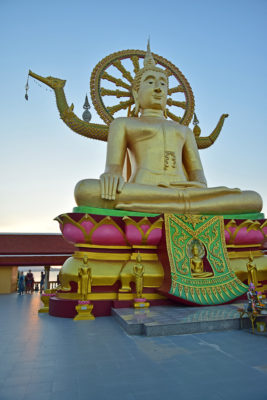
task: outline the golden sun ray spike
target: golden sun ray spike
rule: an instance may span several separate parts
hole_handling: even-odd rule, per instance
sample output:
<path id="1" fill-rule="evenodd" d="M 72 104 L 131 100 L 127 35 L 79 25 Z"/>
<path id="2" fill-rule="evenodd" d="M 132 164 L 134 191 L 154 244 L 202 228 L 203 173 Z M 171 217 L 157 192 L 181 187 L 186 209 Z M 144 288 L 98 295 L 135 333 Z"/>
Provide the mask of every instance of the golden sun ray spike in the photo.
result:
<path id="1" fill-rule="evenodd" d="M 104 88 L 101 88 L 100 91 L 101 96 L 116 96 L 117 98 L 124 97 L 131 97 L 131 93 L 127 91 L 116 90 L 112 90 Z"/>
<path id="2" fill-rule="evenodd" d="M 130 72 L 126 70 L 124 66 L 122 64 L 120 60 L 118 59 L 119 60 L 115 60 L 112 65 L 114 66 L 122 73 L 123 77 L 131 83 L 132 83 L 133 79 L 133 78 L 130 73 Z"/>
<path id="3" fill-rule="evenodd" d="M 115 83 L 116 86 L 124 87 L 126 89 L 130 91 L 131 90 L 131 86 L 124 82 L 122 80 L 112 76 L 105 71 L 102 75 L 101 78 L 109 81 Z"/>
<path id="4" fill-rule="evenodd" d="M 131 105 L 135 102 L 132 99 L 124 102 L 121 102 L 117 105 L 111 107 L 107 107 L 107 109 L 109 112 L 109 113 L 113 115 L 115 113 L 123 109 L 127 109 L 129 105 Z"/>
<path id="5" fill-rule="evenodd" d="M 172 88 L 169 88 L 168 91 L 168 95 L 169 95 L 180 92 L 184 92 L 184 89 L 182 85 L 179 85 Z"/>

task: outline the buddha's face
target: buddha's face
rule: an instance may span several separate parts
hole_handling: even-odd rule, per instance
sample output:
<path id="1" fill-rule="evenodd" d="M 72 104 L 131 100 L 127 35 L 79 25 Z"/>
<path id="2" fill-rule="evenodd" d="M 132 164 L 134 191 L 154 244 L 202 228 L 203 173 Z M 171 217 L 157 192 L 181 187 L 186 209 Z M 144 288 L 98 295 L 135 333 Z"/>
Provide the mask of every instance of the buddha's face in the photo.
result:
<path id="1" fill-rule="evenodd" d="M 193 247 L 193 254 L 194 256 L 198 256 L 199 254 L 199 250 L 197 246 L 195 244 Z"/>
<path id="2" fill-rule="evenodd" d="M 143 73 L 140 83 L 140 86 L 137 95 L 139 104 L 141 109 L 145 110 L 146 109 L 158 109 L 165 110 L 167 98 L 168 87 L 168 83 L 167 78 L 165 74 L 159 71 L 148 70 Z"/>

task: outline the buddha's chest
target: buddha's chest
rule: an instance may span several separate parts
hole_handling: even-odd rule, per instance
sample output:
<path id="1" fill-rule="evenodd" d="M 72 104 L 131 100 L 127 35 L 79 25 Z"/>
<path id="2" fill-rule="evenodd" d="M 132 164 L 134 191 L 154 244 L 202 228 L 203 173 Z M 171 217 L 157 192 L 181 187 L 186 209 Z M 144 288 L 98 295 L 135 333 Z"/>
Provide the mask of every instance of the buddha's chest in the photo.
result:
<path id="1" fill-rule="evenodd" d="M 185 132 L 181 129 L 177 129 L 177 126 L 169 122 L 164 120 L 158 121 L 149 121 L 137 120 L 131 127 L 128 131 L 128 143 L 132 146 L 137 146 L 141 145 L 146 147 L 155 146 L 162 149 L 169 150 L 182 146 L 185 141 Z"/>

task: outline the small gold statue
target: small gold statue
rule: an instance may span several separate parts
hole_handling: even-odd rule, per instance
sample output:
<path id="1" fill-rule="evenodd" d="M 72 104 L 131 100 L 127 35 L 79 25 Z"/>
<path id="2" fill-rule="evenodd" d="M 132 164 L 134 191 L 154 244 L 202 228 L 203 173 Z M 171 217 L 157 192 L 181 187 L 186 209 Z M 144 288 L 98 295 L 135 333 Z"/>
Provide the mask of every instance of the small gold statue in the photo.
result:
<path id="1" fill-rule="evenodd" d="M 91 293 L 91 283 L 92 279 L 91 274 L 91 268 L 87 267 L 86 266 L 88 262 L 88 257 L 84 256 L 83 262 L 85 266 L 80 268 L 78 272 L 78 294 L 80 294 L 82 300 L 87 300 L 88 296 L 88 293 Z"/>
<path id="2" fill-rule="evenodd" d="M 139 252 L 136 259 L 137 263 L 137 264 L 134 265 L 133 270 L 135 278 L 136 290 L 136 294 L 137 298 L 141 299 L 143 294 L 143 283 L 144 267 L 141 263 L 142 258 L 141 257 L 140 253 Z"/>
<path id="3" fill-rule="evenodd" d="M 200 250 L 199 248 L 201 245 L 195 242 L 192 247 L 191 252 L 192 252 L 192 256 L 190 259 L 191 272 L 193 277 L 204 278 L 214 275 L 210 272 L 204 272 L 204 265 L 203 263 L 204 249 L 201 253 L 203 254 L 200 254 Z"/>
<path id="4" fill-rule="evenodd" d="M 250 283 L 253 283 L 256 289 L 258 285 L 257 268 L 255 263 L 253 262 L 254 258 L 252 254 L 250 252 L 249 261 L 246 265 L 247 266 L 248 278 L 248 285 L 250 285 Z"/>
<path id="5" fill-rule="evenodd" d="M 191 265 L 191 269 L 192 273 L 203 273 L 204 269 L 203 261 L 201 257 L 200 259 L 198 247 L 196 244 L 193 246 L 192 253 L 193 251 L 193 256 L 190 261 Z"/>

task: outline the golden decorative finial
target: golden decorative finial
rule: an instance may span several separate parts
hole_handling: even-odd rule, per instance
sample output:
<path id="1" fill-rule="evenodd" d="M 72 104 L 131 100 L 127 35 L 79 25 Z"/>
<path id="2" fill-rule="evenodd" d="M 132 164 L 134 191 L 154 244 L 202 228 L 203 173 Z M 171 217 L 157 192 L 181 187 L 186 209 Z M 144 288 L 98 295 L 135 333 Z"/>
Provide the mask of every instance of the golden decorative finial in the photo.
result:
<path id="1" fill-rule="evenodd" d="M 148 38 L 147 49 L 147 50 L 144 60 L 144 67 L 147 68 L 151 67 L 155 67 L 156 64 L 154 59 L 151 53 L 150 44 L 150 38 Z"/>
<path id="2" fill-rule="evenodd" d="M 201 129 L 198 124 L 199 124 L 198 117 L 197 119 L 196 113 L 194 113 L 193 126 L 194 124 L 193 132 L 196 138 L 198 138 L 199 137 L 201 133 Z"/>

